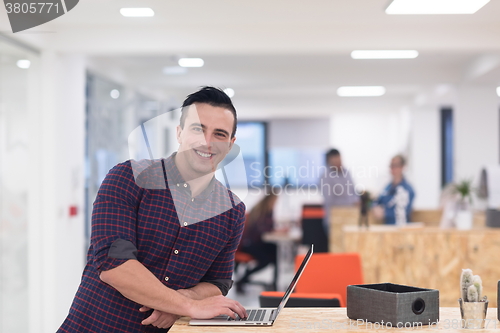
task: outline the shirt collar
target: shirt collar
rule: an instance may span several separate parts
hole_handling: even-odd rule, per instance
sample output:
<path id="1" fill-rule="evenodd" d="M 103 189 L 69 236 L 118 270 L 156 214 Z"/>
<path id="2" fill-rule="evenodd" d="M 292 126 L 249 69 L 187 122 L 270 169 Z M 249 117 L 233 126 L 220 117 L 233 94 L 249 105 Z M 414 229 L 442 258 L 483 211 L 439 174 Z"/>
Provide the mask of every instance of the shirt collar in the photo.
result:
<path id="1" fill-rule="evenodd" d="M 165 159 L 164 158 L 166 176 L 167 178 L 168 184 L 171 189 L 174 187 L 179 188 L 191 193 L 190 187 L 188 183 L 184 180 L 179 171 L 175 163 L 176 151 L 172 155 Z M 215 176 L 213 176 L 207 187 L 195 198 L 206 199 L 214 191 L 216 182 Z"/>

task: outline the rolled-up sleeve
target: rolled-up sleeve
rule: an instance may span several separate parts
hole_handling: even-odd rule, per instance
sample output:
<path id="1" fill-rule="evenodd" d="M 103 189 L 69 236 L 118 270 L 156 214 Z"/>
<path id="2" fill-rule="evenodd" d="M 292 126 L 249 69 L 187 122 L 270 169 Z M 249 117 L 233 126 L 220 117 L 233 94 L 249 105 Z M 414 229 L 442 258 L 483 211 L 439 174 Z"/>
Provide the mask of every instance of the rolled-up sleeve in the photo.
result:
<path id="1" fill-rule="evenodd" d="M 232 286 L 233 282 L 233 280 L 229 279 L 217 279 L 215 280 L 207 280 L 202 282 L 205 282 L 210 283 L 214 285 L 220 289 L 222 295 L 225 296 L 227 295 L 229 291 Z"/>
<path id="2" fill-rule="evenodd" d="M 92 219 L 91 246 L 92 261 L 95 268 L 99 273 L 111 269 L 120 265 L 130 259 L 134 259 L 133 255 L 137 253 L 136 226 L 137 216 L 137 212 L 142 193 L 142 189 L 136 185 L 130 165 L 130 161 L 125 163 L 119 164 L 109 171 L 100 188 L 93 206 Z"/>
<path id="3" fill-rule="evenodd" d="M 232 235 L 227 244 L 219 254 L 201 281 L 211 283 L 218 287 L 224 296 L 227 294 L 233 283 L 232 278 L 234 267 L 234 261 L 235 253 L 241 239 L 244 227 L 245 217 L 245 207 L 243 203 L 240 203 L 241 207 L 240 212 L 235 222 Z"/>

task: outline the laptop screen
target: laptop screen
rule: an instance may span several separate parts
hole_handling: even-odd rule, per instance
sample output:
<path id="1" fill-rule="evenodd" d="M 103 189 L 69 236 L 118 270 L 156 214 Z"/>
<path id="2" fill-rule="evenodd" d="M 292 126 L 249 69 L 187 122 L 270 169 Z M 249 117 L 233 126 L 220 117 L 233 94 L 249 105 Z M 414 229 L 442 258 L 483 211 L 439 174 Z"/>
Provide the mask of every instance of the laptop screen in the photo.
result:
<path id="1" fill-rule="evenodd" d="M 310 249 L 309 250 L 292 280 L 287 289 L 279 305 L 278 304 L 276 315 L 274 319 L 276 318 L 279 313 L 285 305 L 286 304 L 291 293 L 294 289 L 304 269 L 313 253 L 313 247 L 314 245 L 312 244 Z"/>

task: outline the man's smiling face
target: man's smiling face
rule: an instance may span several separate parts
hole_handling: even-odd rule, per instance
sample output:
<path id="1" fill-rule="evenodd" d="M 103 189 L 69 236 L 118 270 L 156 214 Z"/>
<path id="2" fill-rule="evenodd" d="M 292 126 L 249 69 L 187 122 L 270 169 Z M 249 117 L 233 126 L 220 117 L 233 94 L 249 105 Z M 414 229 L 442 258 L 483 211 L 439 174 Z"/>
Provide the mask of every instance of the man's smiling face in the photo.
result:
<path id="1" fill-rule="evenodd" d="M 203 103 L 196 103 L 188 107 L 188 109 L 183 128 L 177 125 L 177 138 L 179 145 L 178 153 L 176 157 L 176 163 L 182 176 L 187 180 L 194 179 L 215 171 L 218 165 L 224 158 L 230 150 L 236 138 L 231 136 L 235 119 L 231 111 L 220 107 L 216 107 Z"/>

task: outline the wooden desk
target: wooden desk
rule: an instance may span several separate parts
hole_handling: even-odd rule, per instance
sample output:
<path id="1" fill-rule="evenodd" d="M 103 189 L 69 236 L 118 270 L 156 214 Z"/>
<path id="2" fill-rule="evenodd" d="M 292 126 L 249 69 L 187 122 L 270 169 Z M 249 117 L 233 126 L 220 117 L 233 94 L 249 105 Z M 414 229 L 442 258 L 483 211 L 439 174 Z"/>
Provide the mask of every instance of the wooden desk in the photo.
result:
<path id="1" fill-rule="evenodd" d="M 344 234 L 344 227 L 349 226 L 357 226 L 359 222 L 359 208 L 355 207 L 333 207 L 329 213 L 330 217 L 329 251 L 335 253 L 348 251 Z M 411 222 L 423 223 L 427 227 L 439 227 L 441 219 L 442 211 L 440 210 L 413 210 Z M 475 211 L 473 217 L 473 224 L 475 228 L 485 228 L 485 213 L 482 211 Z M 368 216 L 370 226 L 376 226 L 383 225 L 383 221 L 376 220 L 371 210 Z"/>
<path id="2" fill-rule="evenodd" d="M 228 326 L 224 327 L 208 326 L 188 326 L 189 318 L 185 317 L 179 319 L 174 326 L 170 329 L 169 333 L 185 332 L 196 333 L 206 332 L 215 333 L 252 332 L 261 333 L 270 331 L 283 333 L 296 332 L 327 332 L 346 333 L 358 329 L 362 329 L 368 332 L 381 332 L 391 329 L 384 326 L 384 329 L 378 328 L 372 324 L 357 324 L 356 321 L 350 321 L 347 317 L 346 312 L 346 308 L 284 308 L 284 309 L 272 327 L 256 327 Z M 401 332 L 411 330 L 418 332 L 444 331 L 447 332 L 469 332 L 459 328 L 461 317 L 459 307 L 455 308 L 440 308 L 440 320 L 439 324 L 431 326 L 427 325 L 416 327 L 413 329 L 399 330 L 393 327 L 393 330 Z M 498 332 L 500 328 L 500 322 L 497 321 L 497 308 L 489 308 L 484 329 L 475 332 L 489 333 Z"/>
<path id="3" fill-rule="evenodd" d="M 339 206 L 331 208 L 330 214 L 329 243 L 329 252 L 338 253 L 345 252 L 345 243 L 343 230 L 345 226 L 358 226 L 360 213 L 360 208 L 353 206 L 342 207 Z M 376 220 L 371 211 L 368 215 L 369 225 L 380 225 L 381 221 Z"/>

